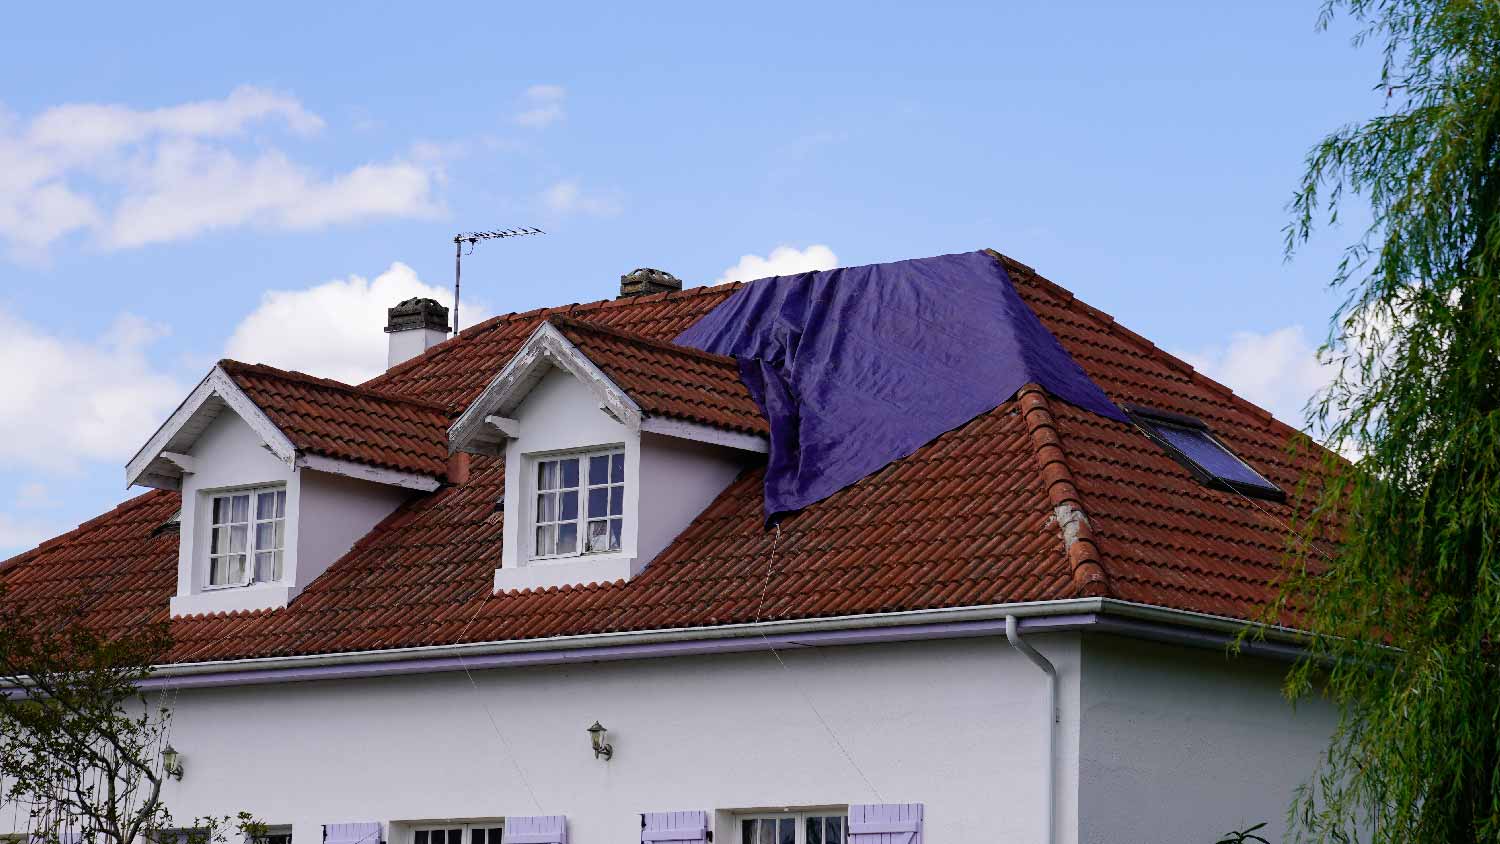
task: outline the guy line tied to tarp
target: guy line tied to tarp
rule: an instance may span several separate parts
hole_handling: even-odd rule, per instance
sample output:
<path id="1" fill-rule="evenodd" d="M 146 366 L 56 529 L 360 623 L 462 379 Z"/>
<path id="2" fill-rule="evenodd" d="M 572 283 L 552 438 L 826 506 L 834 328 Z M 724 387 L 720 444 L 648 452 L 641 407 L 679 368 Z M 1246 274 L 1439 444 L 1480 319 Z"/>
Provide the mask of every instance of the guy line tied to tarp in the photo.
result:
<path id="1" fill-rule="evenodd" d="M 1022 386 L 1034 381 L 1056 397 L 1110 419 L 1128 421 L 1021 299 L 1000 263 L 986 252 L 974 252 L 768 278 L 749 283 L 676 338 L 678 344 L 737 358 L 742 379 L 770 424 L 770 444 L 764 504 L 767 521 L 818 501 L 911 453 L 930 441 L 1011 399 Z"/>

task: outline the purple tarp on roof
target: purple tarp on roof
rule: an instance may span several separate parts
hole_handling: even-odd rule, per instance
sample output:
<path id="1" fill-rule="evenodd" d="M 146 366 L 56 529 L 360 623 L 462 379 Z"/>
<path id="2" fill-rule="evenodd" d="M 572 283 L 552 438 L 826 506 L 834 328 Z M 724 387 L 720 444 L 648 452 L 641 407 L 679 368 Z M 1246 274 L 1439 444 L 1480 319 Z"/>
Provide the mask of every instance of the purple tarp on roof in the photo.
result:
<path id="1" fill-rule="evenodd" d="M 1114 420 L 1127 418 L 1083 372 L 1017 293 L 1000 263 L 984 251 L 762 279 L 748 284 L 676 338 L 676 343 L 737 358 L 744 382 L 771 424 L 770 449 L 765 484 L 765 510 L 768 519 L 809 505 L 910 454 L 928 442 L 1011 399 L 1021 386 L 1035 381 L 1056 397 Z"/>

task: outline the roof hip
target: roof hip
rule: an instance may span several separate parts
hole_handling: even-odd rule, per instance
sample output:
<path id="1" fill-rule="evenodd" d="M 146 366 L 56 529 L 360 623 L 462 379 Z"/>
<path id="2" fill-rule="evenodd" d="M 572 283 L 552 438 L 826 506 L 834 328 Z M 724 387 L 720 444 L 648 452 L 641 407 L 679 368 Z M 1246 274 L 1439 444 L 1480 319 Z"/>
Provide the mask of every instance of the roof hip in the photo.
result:
<path id="1" fill-rule="evenodd" d="M 1088 517 L 1068 463 L 1046 393 L 1037 383 L 1028 383 L 1018 392 L 1017 397 L 1026 422 L 1038 467 L 1045 485 L 1072 569 L 1072 580 L 1076 597 L 1111 597 L 1110 585 Z"/>

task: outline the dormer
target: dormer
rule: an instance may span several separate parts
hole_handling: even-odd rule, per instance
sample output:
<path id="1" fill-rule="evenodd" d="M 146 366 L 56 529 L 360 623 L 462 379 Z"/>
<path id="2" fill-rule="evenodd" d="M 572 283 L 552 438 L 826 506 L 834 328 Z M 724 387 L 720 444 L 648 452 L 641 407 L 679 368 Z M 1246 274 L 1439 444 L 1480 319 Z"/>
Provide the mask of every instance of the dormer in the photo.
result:
<path id="1" fill-rule="evenodd" d="M 641 572 L 745 467 L 761 460 L 768 447 L 766 421 L 741 382 L 735 360 L 554 315 L 543 322 L 449 430 L 450 450 L 505 458 L 504 537 L 495 582 L 496 590 L 530 589 L 628 580 Z"/>
<path id="2" fill-rule="evenodd" d="M 445 478 L 447 413 L 437 406 L 268 367 L 221 360 L 127 465 L 127 483 L 181 491 L 178 585 L 170 606 L 173 615 L 283 608 L 357 541 L 413 494 L 437 489 Z"/>

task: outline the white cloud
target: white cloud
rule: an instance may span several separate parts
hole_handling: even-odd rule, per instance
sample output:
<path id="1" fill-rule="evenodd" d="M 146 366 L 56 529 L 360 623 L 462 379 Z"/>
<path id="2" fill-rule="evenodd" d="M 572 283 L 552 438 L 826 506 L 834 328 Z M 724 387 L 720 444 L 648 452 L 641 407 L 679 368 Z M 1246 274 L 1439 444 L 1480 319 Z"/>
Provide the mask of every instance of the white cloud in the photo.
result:
<path id="1" fill-rule="evenodd" d="M 30 482 L 21 486 L 16 495 L 16 507 L 24 509 L 49 509 L 58 506 L 60 502 L 51 496 L 51 492 L 47 485 L 39 482 Z"/>
<path id="2" fill-rule="evenodd" d="M 281 229 L 304 229 L 378 216 L 421 216 L 437 211 L 433 188 L 442 179 L 441 162 L 420 155 L 379 163 L 368 163 L 343 173 L 319 174 L 293 161 L 258 135 L 256 149 L 247 149 L 243 138 L 251 131 L 303 135 L 320 131 L 324 122 L 291 96 L 245 85 L 223 98 L 146 110 L 106 104 L 68 104 L 51 107 L 25 122 L 0 113 L 0 238 L 18 258 L 41 258 L 57 239 L 78 233 L 95 239 L 106 248 L 123 248 L 188 237 L 215 228 L 250 225 Z"/>
<path id="3" fill-rule="evenodd" d="M 827 245 L 816 244 L 801 250 L 785 245 L 776 246 L 767 257 L 750 254 L 743 255 L 736 264 L 724 270 L 717 282 L 746 281 L 775 276 L 788 275 L 811 271 L 832 269 L 838 266 L 838 257 Z"/>
<path id="4" fill-rule="evenodd" d="M 356 274 L 301 290 L 269 291 L 263 295 L 260 305 L 239 323 L 226 344 L 225 355 L 242 361 L 263 363 L 357 384 L 382 372 L 386 358 L 387 336 L 381 330 L 386 324 L 386 309 L 405 299 L 415 297 L 433 298 L 451 307 L 451 289 L 423 283 L 412 268 L 397 261 L 371 281 Z M 462 303 L 461 322 L 467 327 L 487 317 L 487 307 L 466 297 Z"/>
<path id="5" fill-rule="evenodd" d="M 1201 372 L 1233 389 L 1239 395 L 1268 410 L 1279 419 L 1295 427 L 1305 428 L 1304 410 L 1309 399 L 1331 382 L 1334 372 L 1316 359 L 1317 344 L 1309 339 L 1302 325 L 1292 325 L 1264 333 L 1243 331 L 1232 334 L 1228 343 L 1178 355 Z"/>
<path id="6" fill-rule="evenodd" d="M 206 230 L 249 224 L 291 230 L 315 228 L 375 216 L 430 216 L 439 210 L 431 198 L 434 175 L 430 169 L 408 161 L 362 166 L 340 176 L 322 181 L 273 150 L 249 162 L 230 152 L 191 141 L 175 141 L 159 146 L 154 160 L 141 172 L 135 192 L 120 201 L 104 242 L 113 247 L 130 247 L 185 238 Z"/>
<path id="7" fill-rule="evenodd" d="M 73 471 L 85 460 L 104 460 L 123 463 L 150 435 L 184 395 L 185 385 L 152 365 L 146 352 L 165 332 L 165 328 L 128 314 L 121 315 L 103 335 L 90 341 L 59 337 L 0 309 L 0 370 L 6 373 L 4 390 L 0 392 L 0 465 L 30 467 L 52 471 Z"/>
<path id="8" fill-rule="evenodd" d="M 543 84 L 530 86 L 523 94 L 524 108 L 514 117 L 516 124 L 530 128 L 544 128 L 565 118 L 566 114 L 564 103 L 566 96 L 566 89 L 558 85 Z"/>
<path id="9" fill-rule="evenodd" d="M 543 192 L 542 200 L 547 209 L 558 214 L 580 213 L 595 216 L 612 216 L 620 212 L 620 202 L 617 194 L 585 192 L 577 179 L 569 179 L 555 183 Z"/>
<path id="10" fill-rule="evenodd" d="M 0 511 L 0 560 L 34 547 L 47 539 L 58 535 L 68 529 L 59 525 L 31 518 L 21 518 Z"/>

